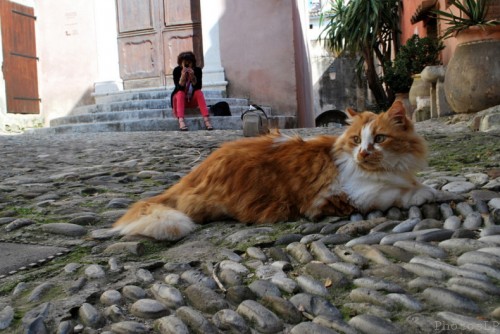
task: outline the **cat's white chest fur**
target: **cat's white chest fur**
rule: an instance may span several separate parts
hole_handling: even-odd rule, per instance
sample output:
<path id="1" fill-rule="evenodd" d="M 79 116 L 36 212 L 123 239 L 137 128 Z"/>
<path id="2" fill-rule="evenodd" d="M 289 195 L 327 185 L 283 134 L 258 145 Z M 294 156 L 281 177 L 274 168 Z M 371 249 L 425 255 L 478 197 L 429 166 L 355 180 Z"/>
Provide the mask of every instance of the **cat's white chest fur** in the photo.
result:
<path id="1" fill-rule="evenodd" d="M 414 205 L 420 205 L 434 198 L 434 190 L 419 183 L 410 175 L 406 173 L 386 172 L 369 172 L 365 171 L 358 166 L 353 157 L 346 153 L 341 155 L 337 161 L 337 165 L 339 172 L 338 179 L 335 186 L 337 189 L 347 194 L 352 205 L 362 212 L 378 209 L 379 210 L 386 210 L 393 206 L 408 207 Z"/>

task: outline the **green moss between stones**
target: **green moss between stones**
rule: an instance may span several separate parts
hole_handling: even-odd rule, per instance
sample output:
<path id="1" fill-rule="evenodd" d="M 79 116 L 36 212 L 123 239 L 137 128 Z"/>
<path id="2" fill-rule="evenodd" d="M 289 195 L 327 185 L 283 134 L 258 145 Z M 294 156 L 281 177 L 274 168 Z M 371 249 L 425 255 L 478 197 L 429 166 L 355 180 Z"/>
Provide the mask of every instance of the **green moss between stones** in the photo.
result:
<path id="1" fill-rule="evenodd" d="M 429 150 L 429 166 L 439 171 L 446 171 L 459 172 L 470 167 L 479 168 L 484 168 L 499 167 L 498 157 L 500 156 L 500 135 L 492 133 L 468 133 L 466 134 L 430 135 L 426 138 L 428 142 Z"/>

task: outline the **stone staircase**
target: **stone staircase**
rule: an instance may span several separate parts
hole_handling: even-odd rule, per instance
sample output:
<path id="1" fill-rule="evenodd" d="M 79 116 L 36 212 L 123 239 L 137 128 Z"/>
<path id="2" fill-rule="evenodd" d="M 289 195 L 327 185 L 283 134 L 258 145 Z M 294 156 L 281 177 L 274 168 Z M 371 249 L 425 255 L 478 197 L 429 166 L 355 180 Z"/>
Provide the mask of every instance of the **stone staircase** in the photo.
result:
<path id="1" fill-rule="evenodd" d="M 95 96 L 96 104 L 78 107 L 73 110 L 70 115 L 50 120 L 50 127 L 34 130 L 38 132 L 61 133 L 104 132 L 137 131 L 178 131 L 178 124 L 170 106 L 170 91 L 163 88 L 132 90 L 103 95 Z M 221 101 L 226 101 L 230 106 L 232 116 L 210 117 L 214 129 L 242 129 L 241 114 L 250 107 L 247 99 L 225 97 L 223 91 L 211 90 L 203 90 L 207 105 L 211 105 Z M 190 131 L 205 130 L 203 119 L 198 109 L 187 109 L 185 119 Z M 272 116 L 271 107 L 264 107 L 270 118 L 271 127 L 286 128 L 294 127 L 295 122 L 294 117 Z"/>

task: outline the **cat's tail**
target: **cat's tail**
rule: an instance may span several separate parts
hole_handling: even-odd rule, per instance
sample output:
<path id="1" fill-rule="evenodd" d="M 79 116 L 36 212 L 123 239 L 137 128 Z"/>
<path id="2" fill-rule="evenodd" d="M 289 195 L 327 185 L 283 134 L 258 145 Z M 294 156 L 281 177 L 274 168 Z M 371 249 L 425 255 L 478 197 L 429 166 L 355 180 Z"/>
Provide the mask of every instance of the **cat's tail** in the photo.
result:
<path id="1" fill-rule="evenodd" d="M 159 240 L 179 240 L 191 232 L 196 229 L 196 224 L 192 221 L 190 217 L 179 211 L 159 203 L 153 203 L 146 201 L 139 201 L 130 207 L 130 209 L 117 221 L 113 225 L 112 231 L 117 232 L 121 235 L 138 235 L 150 237 Z"/>

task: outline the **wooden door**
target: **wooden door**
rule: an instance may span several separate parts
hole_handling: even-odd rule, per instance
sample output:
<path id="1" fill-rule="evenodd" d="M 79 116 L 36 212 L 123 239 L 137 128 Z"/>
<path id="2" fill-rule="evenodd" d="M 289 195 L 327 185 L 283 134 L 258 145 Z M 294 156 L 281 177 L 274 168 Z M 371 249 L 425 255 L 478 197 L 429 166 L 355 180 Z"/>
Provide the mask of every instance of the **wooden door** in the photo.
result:
<path id="1" fill-rule="evenodd" d="M 172 74 L 172 70 L 177 66 L 177 58 L 178 54 L 184 51 L 193 51 L 197 59 L 197 66 L 203 67 L 203 47 L 202 42 L 201 19 L 200 0 L 163 0 L 164 15 L 163 20 L 164 26 L 162 30 L 163 54 L 165 66 L 164 70 L 167 77 Z"/>
<path id="2" fill-rule="evenodd" d="M 156 87 L 170 83 L 173 68 L 176 66 L 176 59 L 178 54 L 183 51 L 194 51 L 197 57 L 199 67 L 203 62 L 203 57 L 201 26 L 200 0 L 117 0 L 118 26 L 118 43 L 120 63 L 120 73 L 126 89 L 145 87 Z"/>
<path id="3" fill-rule="evenodd" d="M 8 113 L 35 114 L 39 114 L 40 108 L 40 99 L 38 93 L 38 84 L 37 65 L 38 59 L 36 55 L 35 28 L 35 18 L 33 8 L 28 7 L 5 0 L 0 0 L 0 8 L 3 51 L 3 61 L 2 68 L 6 87 L 7 109 Z"/>

